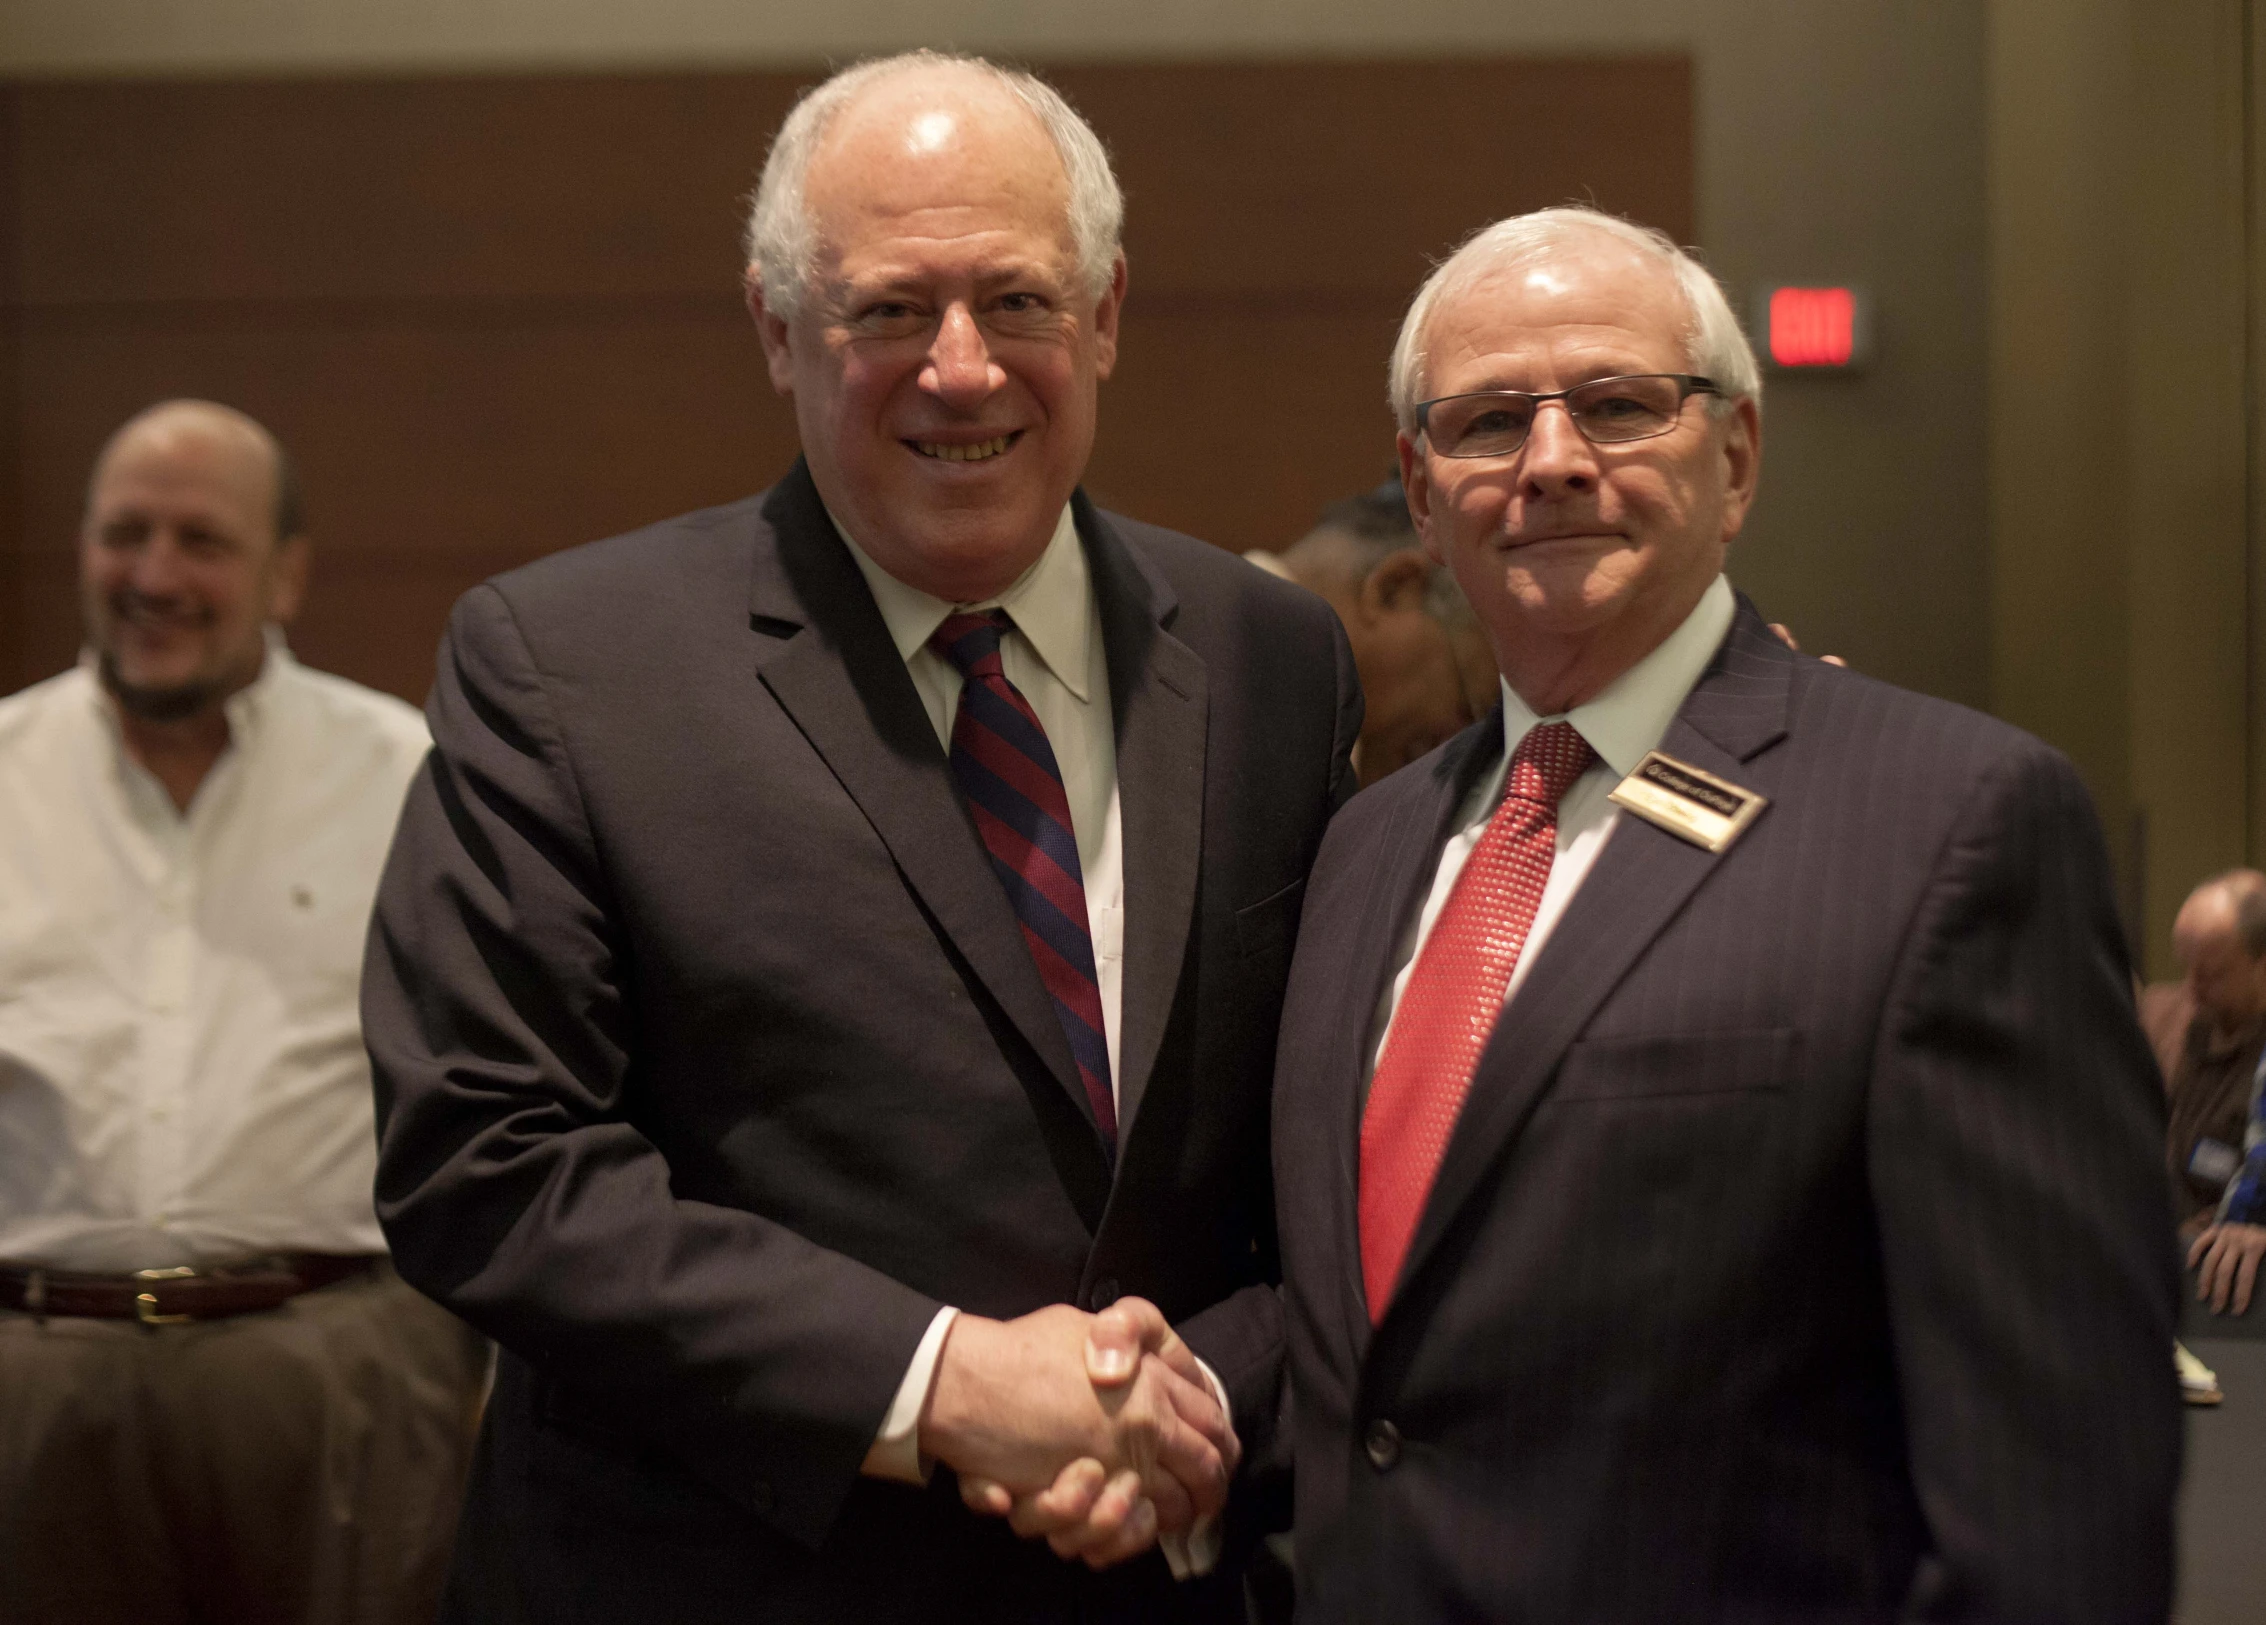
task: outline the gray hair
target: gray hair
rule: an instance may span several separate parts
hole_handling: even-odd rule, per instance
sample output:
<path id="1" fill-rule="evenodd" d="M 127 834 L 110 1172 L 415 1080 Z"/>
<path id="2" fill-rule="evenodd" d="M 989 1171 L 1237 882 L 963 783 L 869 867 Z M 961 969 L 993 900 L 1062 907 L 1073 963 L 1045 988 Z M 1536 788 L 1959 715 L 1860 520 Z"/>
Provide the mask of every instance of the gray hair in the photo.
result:
<path id="1" fill-rule="evenodd" d="M 1122 243 L 1123 196 L 1100 138 L 1059 92 L 1029 73 L 1002 67 L 979 57 L 923 49 L 852 64 L 804 94 L 778 129 L 752 197 L 743 240 L 751 275 L 762 288 L 767 307 L 782 317 L 792 317 L 800 307 L 816 269 L 818 238 L 805 201 L 805 180 L 816 149 L 833 120 L 863 92 L 886 78 L 921 69 L 960 68 L 981 76 L 1014 95 L 1041 123 L 1061 160 L 1069 188 L 1068 224 L 1082 282 L 1089 297 L 1099 299 L 1108 289 Z"/>
<path id="2" fill-rule="evenodd" d="M 1489 275 L 1542 262 L 1587 238 L 1614 240 L 1672 271 L 1690 315 L 1683 337 L 1689 370 L 1712 379 L 1724 393 L 1708 403 L 1718 413 L 1740 399 L 1760 401 L 1762 385 L 1755 356 L 1717 281 L 1696 258 L 1663 233 L 1589 207 L 1565 205 L 1510 217 L 1476 231 L 1430 274 L 1407 310 L 1390 363 L 1389 400 L 1401 431 L 1416 433 L 1416 411 L 1430 358 L 1425 348 L 1426 329 L 1437 307 L 1446 299 L 1466 292 Z"/>

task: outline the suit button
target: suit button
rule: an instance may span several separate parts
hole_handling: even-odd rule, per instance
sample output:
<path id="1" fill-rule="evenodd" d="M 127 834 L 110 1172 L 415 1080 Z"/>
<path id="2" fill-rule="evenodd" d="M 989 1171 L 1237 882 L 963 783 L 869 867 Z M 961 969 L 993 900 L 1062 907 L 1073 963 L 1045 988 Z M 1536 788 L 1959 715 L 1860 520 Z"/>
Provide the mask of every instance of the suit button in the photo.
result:
<path id="1" fill-rule="evenodd" d="M 1114 1277 L 1106 1277 L 1095 1283 L 1090 1293 L 1090 1308 L 1097 1313 L 1112 1306 L 1122 1295 L 1119 1283 Z"/>
<path id="2" fill-rule="evenodd" d="M 1402 1437 L 1396 1426 L 1389 1421 L 1380 1419 L 1371 1423 L 1367 1429 L 1364 1438 L 1365 1452 L 1373 1467 L 1380 1472 L 1389 1471 L 1399 1460 L 1402 1447 Z"/>

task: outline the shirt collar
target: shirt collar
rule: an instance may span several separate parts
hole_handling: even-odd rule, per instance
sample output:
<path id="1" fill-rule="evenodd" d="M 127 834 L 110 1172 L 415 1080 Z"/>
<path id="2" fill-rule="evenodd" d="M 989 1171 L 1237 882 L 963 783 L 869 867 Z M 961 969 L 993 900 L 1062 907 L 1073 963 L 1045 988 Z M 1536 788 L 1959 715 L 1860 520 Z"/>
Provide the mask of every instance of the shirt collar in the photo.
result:
<path id="1" fill-rule="evenodd" d="M 1527 732 L 1542 721 L 1569 720 L 1616 777 L 1626 777 L 1663 739 L 1676 714 L 1728 633 L 1737 608 L 1727 577 L 1718 574 L 1681 625 L 1633 667 L 1592 698 L 1558 718 L 1539 718 L 1504 681 L 1504 762 L 1508 762 Z"/>
<path id="2" fill-rule="evenodd" d="M 246 747 L 260 725 L 261 717 L 273 707 L 271 698 L 279 683 L 287 681 L 285 673 L 296 666 L 280 624 L 268 623 L 263 626 L 264 654 L 261 668 L 254 680 L 222 702 L 229 726 L 231 747 Z M 116 740 L 120 736 L 115 700 L 102 681 L 98 652 L 90 646 L 83 646 L 77 664 L 90 680 L 92 701 Z"/>
<path id="3" fill-rule="evenodd" d="M 1015 582 L 997 596 L 972 604 L 953 604 L 899 580 L 871 559 L 829 510 L 829 518 L 863 574 L 901 658 L 911 662 L 950 614 L 1001 608 L 1007 610 L 1016 627 L 1056 679 L 1081 702 L 1089 701 L 1088 687 L 1091 589 L 1089 571 L 1070 508 L 1065 506 L 1044 552 Z"/>

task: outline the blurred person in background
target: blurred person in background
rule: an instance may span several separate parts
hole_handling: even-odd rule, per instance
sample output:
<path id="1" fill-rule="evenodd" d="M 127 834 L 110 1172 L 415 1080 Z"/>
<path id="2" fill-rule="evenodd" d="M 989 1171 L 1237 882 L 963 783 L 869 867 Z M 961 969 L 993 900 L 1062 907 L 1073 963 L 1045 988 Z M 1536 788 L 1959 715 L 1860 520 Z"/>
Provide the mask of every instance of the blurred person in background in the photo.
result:
<path id="1" fill-rule="evenodd" d="M 2198 1272 L 2197 1299 L 2208 1302 L 2214 1313 L 2246 1314 L 2250 1307 L 2262 1258 L 2266 1260 L 2266 1064 L 2253 1075 L 2240 1164 L 2216 1213 L 2190 1244 L 2186 1263 Z"/>
<path id="2" fill-rule="evenodd" d="M 2211 1224 L 2238 1169 L 2251 1108 L 2253 1075 L 2266 1042 L 2266 874 L 2238 868 L 2204 881 L 2185 900 L 2174 921 L 2172 945 L 2184 972 L 2175 1000 L 2154 996 L 2144 1001 L 2143 1011 L 2170 1009 L 2187 1017 L 2176 1033 L 2158 1034 L 2172 1024 L 2160 1017 L 2150 1025 L 2161 1057 L 2167 1049 L 2173 1058 L 2166 1077 L 2169 1115 L 2166 1156 L 2176 1218 L 2186 1239 Z"/>
<path id="3" fill-rule="evenodd" d="M 1364 787 L 1429 752 L 1495 706 L 1497 673 L 1484 636 L 1452 574 L 1424 555 L 1397 476 L 1367 492 L 1332 503 L 1309 532 L 1280 554 L 1253 549 L 1243 557 L 1320 595 L 1336 610 L 1351 644 L 1363 687 L 1366 717 L 1353 762 Z"/>
<path id="4" fill-rule="evenodd" d="M 2266 1048 L 2266 874 L 2239 868 L 2207 880 L 2190 895 L 2175 919 L 2173 945 L 2185 972 L 2181 985 L 2193 1010 L 2169 1084 L 2170 1124 L 2166 1154 L 2183 1237 L 2191 1237 L 2186 1262 L 2198 1272 L 2197 1295 L 2217 1313 L 2247 1313 L 2261 1261 L 2266 1258 L 2266 1119 L 2262 1119 L 2260 1063 Z M 2182 1362 L 2191 1395 L 2210 1403 L 2217 1385 L 2200 1386 Z"/>
<path id="5" fill-rule="evenodd" d="M 372 1209 L 374 1123 L 355 995 L 372 897 L 405 788 L 427 745 L 421 718 L 398 700 L 299 666 L 281 638 L 307 590 L 309 543 L 291 463 L 271 434 L 244 414 L 209 402 L 166 401 L 119 428 L 93 468 L 78 554 L 86 649 L 78 667 L 0 702 L 0 1619 L 402 1625 L 431 1617 L 448 1550 L 486 1358 L 481 1341 L 393 1274 Z"/>

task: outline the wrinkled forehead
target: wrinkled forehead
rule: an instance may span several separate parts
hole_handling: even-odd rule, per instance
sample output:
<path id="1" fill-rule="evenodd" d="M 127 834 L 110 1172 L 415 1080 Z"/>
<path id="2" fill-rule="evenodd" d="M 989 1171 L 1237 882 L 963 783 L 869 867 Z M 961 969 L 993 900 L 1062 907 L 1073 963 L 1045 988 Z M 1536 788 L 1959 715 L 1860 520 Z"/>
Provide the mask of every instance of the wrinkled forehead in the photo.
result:
<path id="1" fill-rule="evenodd" d="M 1562 328 L 1620 330 L 1642 346 L 1684 359 L 1689 354 L 1695 321 L 1672 266 L 1615 239 L 1580 239 L 1508 258 L 1476 259 L 1467 267 L 1452 267 L 1425 325 L 1425 348 L 1437 358 L 1441 339 L 1452 336 L 1486 351 L 1517 351 Z"/>
<path id="2" fill-rule="evenodd" d="M 255 528 L 263 528 L 274 507 L 279 472 L 272 444 L 258 432 L 226 419 L 182 413 L 143 419 L 128 425 L 104 448 L 91 475 L 88 493 L 88 514 L 156 505 L 214 507 Z"/>
<path id="3" fill-rule="evenodd" d="M 971 68 L 949 66 L 911 68 L 868 87 L 832 118 L 819 141 L 804 182 L 805 199 L 823 238 L 867 218 L 908 219 L 932 213 L 991 208 L 1013 210 L 1018 217 L 1055 221 L 1068 239 L 1070 186 L 1061 155 L 1037 114 L 1008 88 Z"/>

